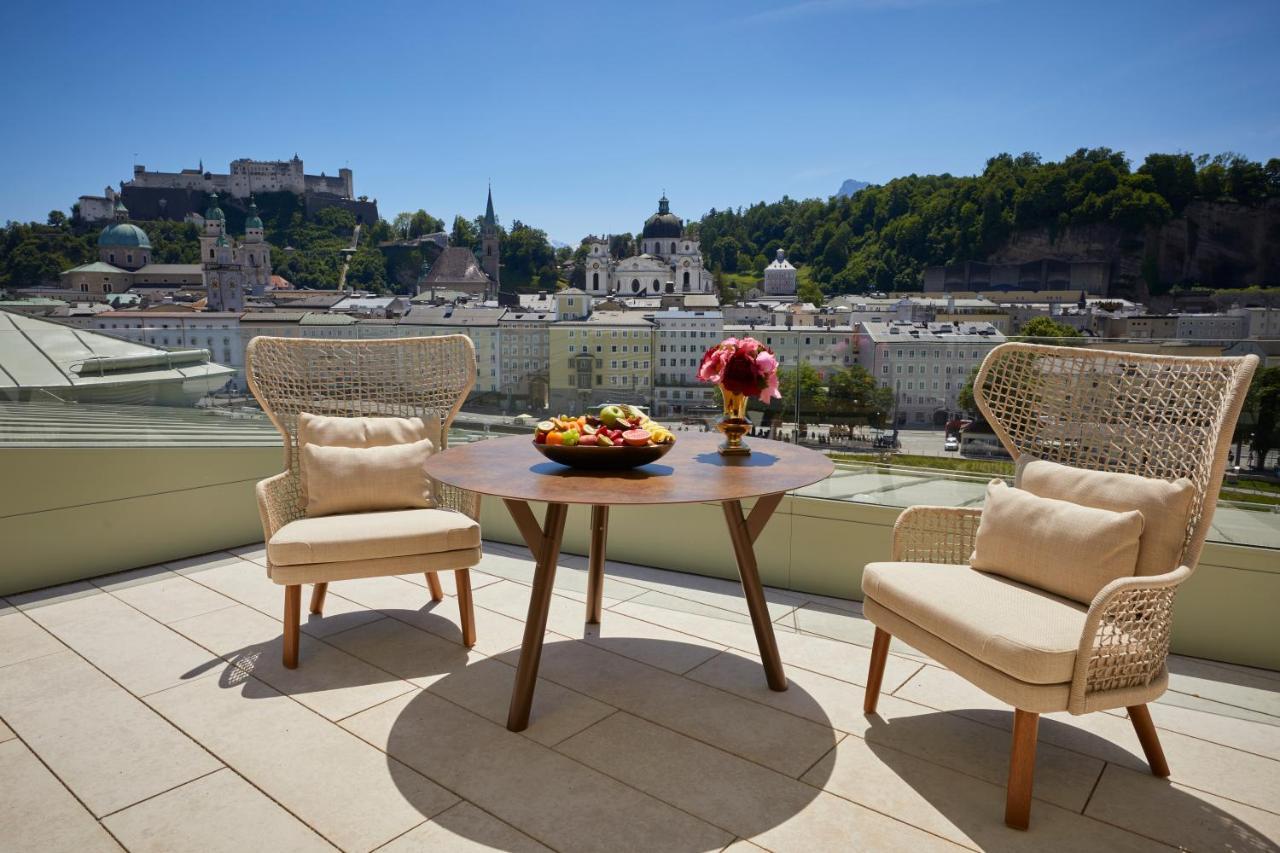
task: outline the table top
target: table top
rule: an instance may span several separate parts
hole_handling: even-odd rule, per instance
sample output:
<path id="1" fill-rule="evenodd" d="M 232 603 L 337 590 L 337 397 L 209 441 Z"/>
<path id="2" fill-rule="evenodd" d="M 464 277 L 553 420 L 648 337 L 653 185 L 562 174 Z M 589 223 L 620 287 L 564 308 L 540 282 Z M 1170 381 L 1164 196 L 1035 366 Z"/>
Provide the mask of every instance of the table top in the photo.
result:
<path id="1" fill-rule="evenodd" d="M 634 469 L 618 471 L 572 469 L 549 460 L 536 450 L 530 434 L 483 440 L 446 450 L 429 458 L 425 471 L 437 481 L 470 491 L 503 498 L 556 503 L 602 505 L 653 505 L 735 500 L 794 490 L 829 477 L 835 466 L 823 453 L 783 442 L 754 438 L 746 439 L 753 452 L 748 456 L 722 457 L 716 450 L 722 438 L 718 433 L 677 433 L 675 445 L 657 462 Z"/>

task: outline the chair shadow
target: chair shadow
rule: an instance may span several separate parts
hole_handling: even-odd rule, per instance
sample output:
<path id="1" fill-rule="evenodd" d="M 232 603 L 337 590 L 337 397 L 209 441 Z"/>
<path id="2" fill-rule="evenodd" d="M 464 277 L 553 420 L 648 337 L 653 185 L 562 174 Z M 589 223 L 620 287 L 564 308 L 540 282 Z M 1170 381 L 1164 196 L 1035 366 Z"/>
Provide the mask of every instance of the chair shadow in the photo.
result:
<path id="1" fill-rule="evenodd" d="M 899 745 L 905 741 L 935 739 L 943 717 L 955 713 L 1007 729 L 1012 712 L 970 708 L 959 712 L 938 712 L 888 720 L 876 715 L 867 716 L 870 726 L 864 734 L 868 747 L 885 765 L 982 850 L 1080 849 L 1092 840 L 1080 837 L 1078 821 L 1057 819 L 1071 813 L 1043 800 L 1033 800 L 1030 829 L 1024 832 L 1004 826 L 1005 784 L 967 778 L 965 785 L 956 785 L 956 771 L 946 772 L 920 758 L 902 751 Z M 1168 844 L 1189 849 L 1235 853 L 1243 851 L 1280 851 L 1275 842 L 1262 830 L 1163 779 L 1140 772 L 1144 800 L 1139 807 L 1141 813 L 1160 816 L 1159 839 Z M 1114 763 L 1105 773 L 1133 773 L 1134 755 L 1108 740 L 1055 719 L 1040 719 L 1041 743 L 1049 741 L 1044 734 L 1058 728 L 1069 729 L 1076 742 L 1088 741 L 1088 754 Z M 1207 846 L 1197 839 L 1209 827 L 1215 840 Z M 1151 825 L 1136 830 L 1155 838 Z M 1105 795 L 1106 791 L 1095 790 L 1093 796 Z"/>

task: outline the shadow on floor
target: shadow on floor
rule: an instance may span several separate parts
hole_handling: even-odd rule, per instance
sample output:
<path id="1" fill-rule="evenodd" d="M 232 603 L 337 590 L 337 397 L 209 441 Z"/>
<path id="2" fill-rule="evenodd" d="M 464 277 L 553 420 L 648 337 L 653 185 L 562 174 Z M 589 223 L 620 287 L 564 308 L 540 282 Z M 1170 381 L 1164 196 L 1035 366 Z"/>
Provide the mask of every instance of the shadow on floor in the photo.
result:
<path id="1" fill-rule="evenodd" d="M 1108 849 L 1122 833 L 1112 833 L 1108 826 L 1079 821 L 1074 814 L 1039 799 L 1033 801 L 1030 830 L 1023 832 L 1004 826 L 1005 787 L 945 770 L 899 750 L 895 743 L 936 740 L 937 729 L 944 728 L 948 711 L 930 714 L 886 720 L 872 714 L 865 738 L 872 752 L 936 811 L 982 850 Z M 1226 853 L 1280 851 L 1280 847 L 1261 830 L 1171 782 L 1115 764 L 1108 765 L 1089 802 L 1088 814 L 1181 848 Z M 1073 738 L 1095 740 L 1088 754 L 1129 758 L 1123 749 L 1105 739 L 1076 728 Z M 995 719 L 1002 714 L 1009 718 L 1013 713 L 975 709 L 955 712 L 1010 729 L 1008 721 Z M 1040 721 L 1043 745 L 1045 730 L 1069 725 L 1045 717 Z M 1119 791 L 1105 778 L 1112 774 L 1127 774 Z M 1121 792 L 1125 801 L 1105 801 Z"/>

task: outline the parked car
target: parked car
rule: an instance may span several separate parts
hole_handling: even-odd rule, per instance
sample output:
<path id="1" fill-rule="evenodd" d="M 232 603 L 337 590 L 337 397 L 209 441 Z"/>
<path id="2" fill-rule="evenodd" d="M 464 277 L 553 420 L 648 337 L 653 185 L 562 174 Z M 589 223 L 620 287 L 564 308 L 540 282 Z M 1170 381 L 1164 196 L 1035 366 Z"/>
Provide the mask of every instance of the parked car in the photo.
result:
<path id="1" fill-rule="evenodd" d="M 947 436 L 944 442 L 944 451 L 959 451 L 959 440 L 956 436 L 952 435 L 951 436 Z"/>

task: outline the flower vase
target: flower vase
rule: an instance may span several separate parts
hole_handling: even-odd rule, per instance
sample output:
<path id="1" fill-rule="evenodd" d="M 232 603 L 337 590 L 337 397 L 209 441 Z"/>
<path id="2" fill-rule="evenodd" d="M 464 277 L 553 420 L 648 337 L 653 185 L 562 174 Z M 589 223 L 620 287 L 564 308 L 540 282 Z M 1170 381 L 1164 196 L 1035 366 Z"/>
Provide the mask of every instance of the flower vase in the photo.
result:
<path id="1" fill-rule="evenodd" d="M 726 456 L 745 456 L 751 453 L 750 448 L 742 439 L 751 426 L 746 416 L 747 396 L 730 390 L 720 385 L 723 401 L 723 418 L 716 428 L 725 435 L 725 439 L 718 448 L 720 454 Z"/>

